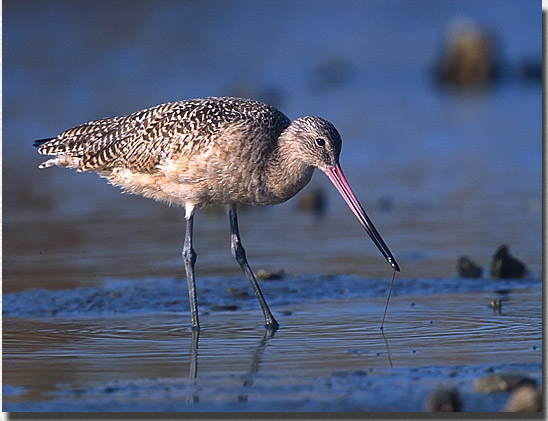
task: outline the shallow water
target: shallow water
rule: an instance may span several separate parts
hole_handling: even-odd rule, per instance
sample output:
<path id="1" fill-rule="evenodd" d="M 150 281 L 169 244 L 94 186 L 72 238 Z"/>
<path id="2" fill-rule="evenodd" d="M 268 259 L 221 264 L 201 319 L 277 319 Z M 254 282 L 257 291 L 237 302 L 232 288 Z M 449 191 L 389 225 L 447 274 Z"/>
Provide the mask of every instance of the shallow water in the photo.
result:
<path id="1" fill-rule="evenodd" d="M 106 410 L 189 411 L 216 410 L 313 410 L 422 411 L 427 395 L 440 387 L 457 387 L 466 411 L 500 411 L 509 393 L 485 395 L 473 392 L 474 379 L 493 373 L 511 372 L 526 375 L 541 384 L 542 364 L 542 315 L 537 301 L 541 293 L 540 281 L 506 281 L 498 289 L 474 279 L 467 292 L 445 292 L 405 279 L 396 280 L 396 291 L 390 303 L 383 336 L 379 329 L 387 285 L 375 291 L 366 279 L 285 276 L 282 280 L 262 282 L 264 291 L 281 326 L 272 336 L 261 327 L 262 315 L 253 297 L 227 290 L 227 285 L 243 283 L 244 279 L 207 278 L 208 290 L 199 290 L 202 330 L 197 338 L 189 329 L 188 305 L 181 282 L 164 280 L 136 282 L 111 281 L 103 286 L 78 290 L 30 292 L 4 295 L 8 310 L 4 314 L 4 411 Z M 501 315 L 490 310 L 489 301 L 501 297 L 503 304 Z M 459 284 L 459 279 L 438 279 L 449 291 Z M 228 302 L 238 306 L 235 311 L 216 311 Z M 314 282 L 317 296 L 308 296 L 306 284 Z M 52 316 L 52 305 L 60 311 Z"/>
<path id="2" fill-rule="evenodd" d="M 467 410 L 499 411 L 509 394 L 474 394 L 472 381 L 489 373 L 520 372 L 540 382 L 541 364 L 542 190 L 541 83 L 521 77 L 522 64 L 541 62 L 541 14 L 536 2 L 469 1 L 355 2 L 136 2 L 130 11 L 125 2 L 51 2 L 3 1 L 2 250 L 4 410 L 332 410 L 421 411 L 426 395 L 439 386 L 455 385 Z M 300 195 L 277 207 L 239 209 L 241 236 L 252 268 L 286 271 L 281 281 L 262 281 L 266 299 L 282 326 L 272 338 L 264 338 L 261 311 L 230 252 L 228 218 L 218 207 L 197 212 L 195 227 L 196 275 L 203 330 L 194 345 L 189 323 L 187 291 L 180 251 L 184 236 L 183 210 L 121 193 L 96 176 L 57 168 L 38 170 L 41 158 L 31 143 L 95 118 L 125 114 L 167 101 L 214 95 L 235 95 L 264 100 L 294 118 L 304 114 L 322 116 L 333 122 L 343 137 L 341 163 L 350 184 L 400 265 L 387 317 L 385 339 L 378 330 L 392 271 L 326 178 L 319 171 Z M 448 28 L 461 18 L 474 20 L 494 34 L 503 71 L 500 80 L 481 91 L 463 92 L 439 89 L 430 74 Z M 526 280 L 489 279 L 489 265 L 496 248 L 503 243 L 530 269 Z M 455 265 L 461 255 L 467 255 L 484 269 L 481 279 L 456 279 Z M 322 215 L 301 210 L 300 198 L 314 189 L 322 192 L 327 204 Z M 498 298 L 503 300 L 502 314 L 494 314 L 488 304 Z"/>
<path id="3" fill-rule="evenodd" d="M 511 1 L 483 2 L 469 1 L 447 2 L 372 2 L 340 4 L 332 1 L 269 4 L 251 1 L 222 4 L 165 2 L 159 5 L 140 2 L 129 14 L 123 2 L 108 2 L 98 11 L 89 3 L 60 2 L 51 6 L 39 1 L 17 2 L 7 2 L 4 12 L 3 171 L 3 289 L 10 292 L 33 287 L 75 287 L 115 277 L 135 278 L 183 276 L 179 253 L 184 233 L 183 210 L 121 193 L 96 176 L 59 168 L 37 169 L 43 159 L 32 145 L 33 140 L 54 135 L 67 128 L 100 117 L 128 113 L 166 101 L 212 95 L 242 95 L 270 102 L 292 118 L 305 114 L 322 116 L 332 121 L 343 137 L 341 164 L 352 187 L 408 278 L 454 277 L 456 260 L 466 254 L 487 270 L 496 247 L 506 242 L 537 278 L 542 274 L 542 137 L 540 83 L 519 78 L 523 60 L 541 60 L 541 17 L 537 4 L 517 5 Z M 355 274 L 364 277 L 385 277 L 390 269 L 325 176 L 318 171 L 302 193 L 286 203 L 271 208 L 241 210 L 240 221 L 243 242 L 253 268 L 283 269 L 292 274 L 320 273 Z M 480 91 L 462 92 L 438 89 L 430 74 L 450 25 L 466 17 L 494 32 L 504 71 L 498 82 Z M 215 208 L 196 215 L 195 232 L 199 275 L 226 275 L 240 272 L 230 255 L 228 217 Z M 299 198 L 314 189 L 321 190 L 327 203 L 324 215 L 319 217 L 298 209 Z M 117 17 L 124 16 L 126 26 L 121 30 Z"/>

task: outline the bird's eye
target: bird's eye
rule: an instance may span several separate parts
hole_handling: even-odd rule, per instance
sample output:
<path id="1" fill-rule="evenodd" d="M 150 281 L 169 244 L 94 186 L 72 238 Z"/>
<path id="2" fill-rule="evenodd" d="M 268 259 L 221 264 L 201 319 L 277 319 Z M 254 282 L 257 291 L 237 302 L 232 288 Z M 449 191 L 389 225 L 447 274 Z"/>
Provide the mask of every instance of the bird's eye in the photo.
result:
<path id="1" fill-rule="evenodd" d="M 325 140 L 321 138 L 317 138 L 315 141 L 316 145 L 323 147 L 325 144 Z"/>

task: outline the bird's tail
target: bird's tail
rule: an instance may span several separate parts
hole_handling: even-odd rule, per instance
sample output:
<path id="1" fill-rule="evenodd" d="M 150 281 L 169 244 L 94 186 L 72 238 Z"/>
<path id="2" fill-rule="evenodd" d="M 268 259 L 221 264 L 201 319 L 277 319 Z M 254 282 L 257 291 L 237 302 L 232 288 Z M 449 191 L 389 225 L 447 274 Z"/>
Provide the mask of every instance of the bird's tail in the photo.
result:
<path id="1" fill-rule="evenodd" d="M 33 146 L 38 147 L 39 147 L 44 144 L 56 138 L 43 138 L 45 139 L 40 139 L 36 140 L 33 142 Z"/>
<path id="2" fill-rule="evenodd" d="M 47 168 L 53 166 L 74 167 L 78 167 L 78 160 L 71 156 L 59 155 L 44 162 L 39 165 L 39 169 Z M 46 138 L 44 139 L 38 139 L 33 142 L 33 146 L 38 147 L 39 149 L 38 153 L 47 155 L 49 154 L 54 155 L 48 149 L 47 143 L 57 138 Z"/>

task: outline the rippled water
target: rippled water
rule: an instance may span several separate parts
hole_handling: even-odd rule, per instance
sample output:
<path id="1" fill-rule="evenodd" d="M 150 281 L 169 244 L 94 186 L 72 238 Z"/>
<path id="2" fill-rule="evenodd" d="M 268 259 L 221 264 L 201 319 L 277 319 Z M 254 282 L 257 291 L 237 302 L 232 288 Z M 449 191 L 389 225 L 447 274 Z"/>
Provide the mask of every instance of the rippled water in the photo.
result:
<path id="1" fill-rule="evenodd" d="M 3 410 L 280 410 L 422 410 L 425 397 L 438 386 L 454 385 L 462 398 L 464 410 L 500 410 L 509 393 L 483 395 L 472 392 L 473 380 L 489 373 L 520 372 L 541 382 L 542 166 L 541 84 L 523 77 L 523 65 L 541 61 L 541 15 L 536 2 L 490 1 L 426 2 L 330 2 L 138 2 L 129 10 L 126 3 L 50 1 L 3 1 L 3 157 Z M 166 101 L 214 95 L 239 95 L 269 102 L 293 118 L 305 114 L 322 116 L 333 122 L 343 137 L 342 166 L 354 190 L 403 270 L 397 275 L 383 338 L 378 329 L 392 271 L 323 174 L 316 174 L 302 194 L 277 207 L 239 210 L 241 235 L 252 268 L 286 271 L 281 281 L 263 281 L 265 296 L 282 327 L 270 338 L 265 338 L 260 310 L 230 252 L 228 218 L 220 208 L 198 211 L 195 224 L 196 277 L 203 329 L 197 342 L 189 331 L 188 300 L 180 251 L 184 234 L 183 211 L 120 192 L 96 176 L 57 168 L 38 170 L 41 160 L 31 143 L 92 119 L 128 113 Z M 438 89 L 431 73 L 448 28 L 462 18 L 474 20 L 494 35 L 502 67 L 501 79 L 484 90 L 467 92 Z M 490 279 L 489 266 L 496 248 L 503 243 L 531 270 L 525 280 Z M 455 279 L 455 264 L 465 254 L 485 269 L 480 279 Z M 300 208 L 300 197 L 318 189 L 326 200 L 325 212 L 318 216 Z M 502 314 L 493 314 L 488 302 L 502 298 Z"/>
<path id="2" fill-rule="evenodd" d="M 473 380 L 492 372 L 519 372 L 541 383 L 542 319 L 538 301 L 541 290 L 539 281 L 509 281 L 499 290 L 456 292 L 435 292 L 416 285 L 412 280 L 399 280 L 389 308 L 383 336 L 379 329 L 387 288 L 362 297 L 363 287 L 352 291 L 352 284 L 360 284 L 360 279 L 287 278 L 263 283 L 264 291 L 282 327 L 272 335 L 261 327 L 262 316 L 253 297 L 231 298 L 238 308 L 234 311 L 213 311 L 214 304 L 223 304 L 222 295 L 229 295 L 222 280 L 209 279 L 209 285 L 222 287 L 203 293 L 201 302 L 203 328 L 198 338 L 189 331 L 188 304 L 167 291 L 179 292 L 171 282 L 136 284 L 135 288 L 152 299 L 148 302 L 133 298 L 137 291 L 126 288 L 123 294 L 117 281 L 98 289 L 78 290 L 76 294 L 62 292 L 44 293 L 42 308 L 31 306 L 39 294 L 8 294 L 5 299 L 13 310 L 23 301 L 34 308 L 24 316 L 16 310 L 4 316 L 4 384 L 9 386 L 4 401 L 4 410 L 123 410 L 131 405 L 137 410 L 258 410 L 262 409 L 327 410 L 422 411 L 426 396 L 438 387 L 457 386 L 463 398 L 464 410 L 485 411 L 500 410 L 508 394 L 488 395 L 473 393 Z M 316 291 L 326 298 L 308 297 L 303 283 L 316 282 Z M 494 297 L 503 300 L 502 314 L 494 313 L 488 305 Z M 49 302 L 56 303 L 62 315 L 44 317 Z M 459 280 L 439 279 L 445 285 L 457 284 Z M 409 396 L 409 387 L 417 389 Z"/>

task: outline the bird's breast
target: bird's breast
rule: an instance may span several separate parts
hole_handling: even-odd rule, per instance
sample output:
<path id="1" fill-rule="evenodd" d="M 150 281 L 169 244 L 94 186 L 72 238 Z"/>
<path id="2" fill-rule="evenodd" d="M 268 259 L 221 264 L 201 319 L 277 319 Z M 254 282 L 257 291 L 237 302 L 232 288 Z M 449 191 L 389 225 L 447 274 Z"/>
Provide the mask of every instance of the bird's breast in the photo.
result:
<path id="1" fill-rule="evenodd" d="M 265 182 L 264 161 L 260 148 L 243 148 L 227 139 L 222 142 L 211 142 L 200 150 L 169 157 L 158 165 L 159 174 L 158 178 L 163 180 L 161 188 L 165 195 L 172 197 L 172 201 L 191 203 L 201 206 L 217 203 L 222 204 L 230 204 L 245 203 L 257 205 L 272 203 L 273 199 Z"/>

